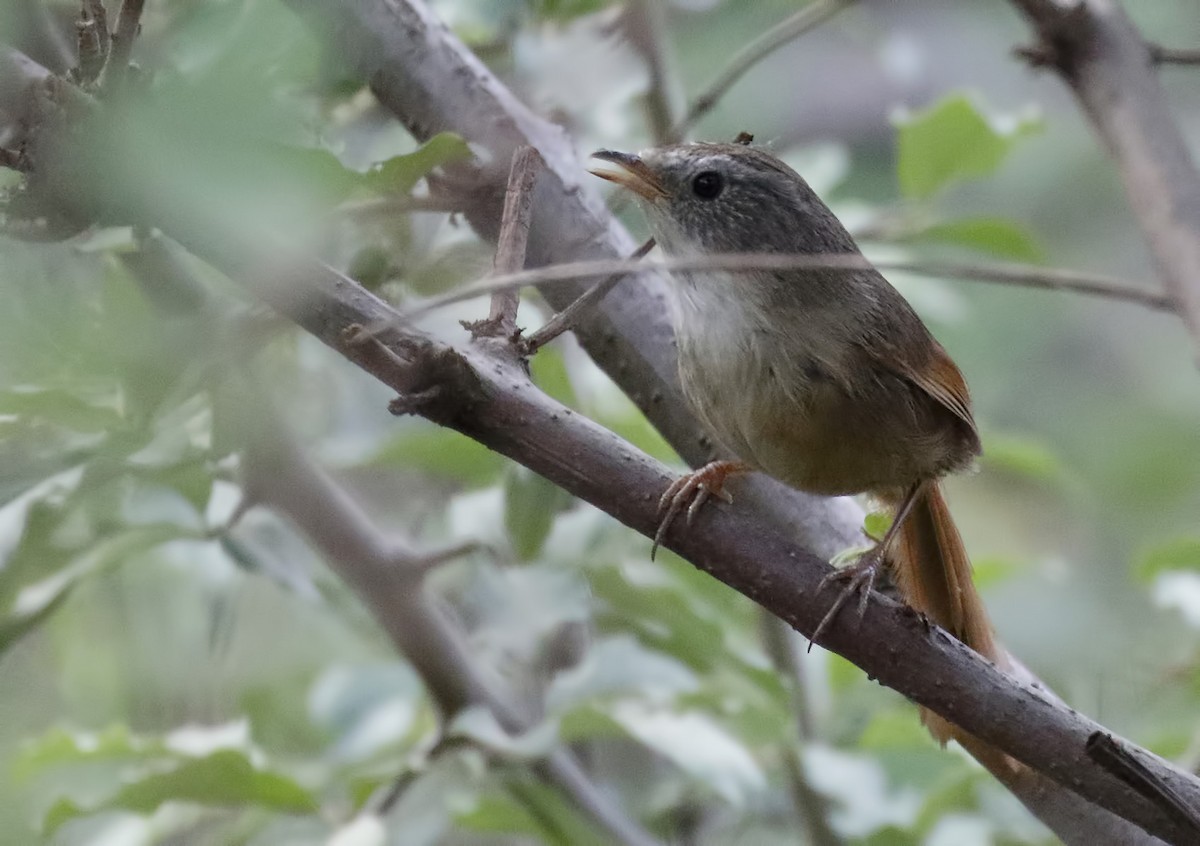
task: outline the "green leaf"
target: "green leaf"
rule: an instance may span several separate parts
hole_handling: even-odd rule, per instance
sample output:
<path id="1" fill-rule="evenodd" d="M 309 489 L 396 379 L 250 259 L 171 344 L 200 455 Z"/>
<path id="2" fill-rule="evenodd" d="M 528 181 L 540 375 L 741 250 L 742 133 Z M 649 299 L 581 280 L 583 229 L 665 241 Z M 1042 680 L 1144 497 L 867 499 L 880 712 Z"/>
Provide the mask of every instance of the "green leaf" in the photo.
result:
<path id="1" fill-rule="evenodd" d="M 863 523 L 863 530 L 867 536 L 877 541 L 882 539 L 890 527 L 893 521 L 893 515 L 887 511 L 873 511 L 865 515 Z"/>
<path id="2" fill-rule="evenodd" d="M 469 811 L 457 815 L 456 822 L 462 828 L 478 832 L 500 832 L 537 837 L 544 842 L 558 846 L 603 846 L 612 840 L 603 836 L 568 803 L 557 790 L 523 775 L 512 775 L 505 782 L 509 797 L 486 797 L 476 801 Z"/>
<path id="3" fill-rule="evenodd" d="M 1018 119 L 1010 127 L 1001 128 L 986 116 L 963 94 L 952 94 L 925 110 L 898 119 L 897 165 L 900 188 L 905 196 L 919 199 L 929 197 L 953 181 L 986 176 L 998 167 L 1018 139 L 1041 127 L 1038 120 L 1026 117 Z"/>
<path id="4" fill-rule="evenodd" d="M 1068 473 L 1058 457 L 1047 444 L 1027 436 L 995 433 L 989 432 L 984 436 L 984 447 L 981 462 L 987 469 L 997 470 L 1016 476 L 1047 483 L 1063 483 L 1068 477 Z"/>
<path id="5" fill-rule="evenodd" d="M 92 403 L 66 390 L 29 388 L 0 391 L 0 415 L 14 415 L 57 425 L 77 432 L 104 432 L 122 425 L 123 419 L 115 409 L 116 394 L 105 399 L 103 404 Z"/>
<path id="6" fill-rule="evenodd" d="M 1135 569 L 1137 577 L 1148 582 L 1161 573 L 1171 571 L 1200 571 L 1200 538 L 1192 537 L 1174 539 L 1154 547 L 1142 555 Z"/>
<path id="7" fill-rule="evenodd" d="M 556 516 L 573 501 L 571 497 L 551 482 L 523 467 L 512 465 L 506 479 L 505 488 L 505 523 L 509 539 L 514 552 L 519 560 L 527 561 L 537 557 L 552 527 Z"/>
<path id="8" fill-rule="evenodd" d="M 673 762 L 694 779 L 735 807 L 743 807 L 751 797 L 765 790 L 766 780 L 758 764 L 741 742 L 729 734 L 706 714 L 695 712 L 680 713 L 668 708 L 651 706 L 634 700 L 616 703 L 609 713 L 629 735 Z"/>
<path id="9" fill-rule="evenodd" d="M 366 183 L 370 189 L 379 192 L 409 193 L 419 180 L 438 167 L 471 158 L 472 154 L 468 145 L 461 137 L 447 132 L 442 132 L 432 137 L 413 153 L 397 156 L 375 166 L 366 175 Z"/>
<path id="10" fill-rule="evenodd" d="M 532 379 L 542 391 L 565 405 L 575 407 L 576 397 L 562 353 L 559 349 L 552 347 L 544 347 L 534 356 L 530 364 Z"/>
<path id="11" fill-rule="evenodd" d="M 1015 222 L 1001 218 L 980 217 L 945 222 L 933 225 L 918 232 L 906 239 L 910 241 L 942 243 L 965 247 L 983 253 L 1018 261 L 1035 262 L 1045 260 L 1045 250 L 1028 230 Z"/>
<path id="12" fill-rule="evenodd" d="M 148 815 L 166 802 L 179 801 L 211 806 L 231 806 L 254 805 L 284 812 L 311 813 L 317 811 L 318 803 L 311 793 L 289 777 L 255 767 L 244 752 L 231 749 L 224 749 L 202 757 L 184 760 L 171 770 L 141 777 L 124 785 L 111 796 L 86 808 L 66 799 L 60 799 L 44 817 L 44 828 L 50 834 L 63 823 L 77 816 L 107 810 L 122 809 Z"/>
<path id="13" fill-rule="evenodd" d="M 402 433 L 389 443 L 385 444 L 367 463 L 374 465 L 393 465 L 409 470 L 423 471 L 435 476 L 452 480 L 471 486 L 480 486 L 494 482 L 505 464 L 503 457 L 475 441 L 449 429 L 436 426 L 419 425 Z"/>

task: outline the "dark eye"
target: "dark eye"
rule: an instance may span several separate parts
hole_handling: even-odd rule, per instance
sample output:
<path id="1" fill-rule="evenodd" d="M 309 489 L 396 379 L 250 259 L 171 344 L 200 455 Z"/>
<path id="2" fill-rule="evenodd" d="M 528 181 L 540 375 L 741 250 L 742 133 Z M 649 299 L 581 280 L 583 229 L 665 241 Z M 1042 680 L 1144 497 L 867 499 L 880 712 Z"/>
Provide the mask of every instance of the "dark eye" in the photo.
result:
<path id="1" fill-rule="evenodd" d="M 699 174 L 693 179 L 692 186 L 694 194 L 702 199 L 708 200 L 715 199 L 723 191 L 724 181 L 720 173 L 713 171 L 706 171 Z"/>

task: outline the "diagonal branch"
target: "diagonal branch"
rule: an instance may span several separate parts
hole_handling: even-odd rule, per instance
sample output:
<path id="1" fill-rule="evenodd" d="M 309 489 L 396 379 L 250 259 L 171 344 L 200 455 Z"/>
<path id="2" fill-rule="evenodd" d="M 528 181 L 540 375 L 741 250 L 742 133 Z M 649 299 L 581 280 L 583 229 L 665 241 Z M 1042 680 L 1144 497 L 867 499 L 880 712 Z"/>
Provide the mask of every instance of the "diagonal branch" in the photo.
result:
<path id="1" fill-rule="evenodd" d="M 655 501 L 670 477 L 666 468 L 616 436 L 545 396 L 531 383 L 509 344 L 485 338 L 464 347 L 449 347 L 406 329 L 389 329 L 378 341 L 393 350 L 390 356 L 370 354 L 361 336 L 347 343 L 347 330 L 370 322 L 396 327 L 388 306 L 368 292 L 327 271 L 310 271 L 287 287 L 307 290 L 303 300 L 280 294 L 280 285 L 255 289 L 308 331 L 409 398 L 408 410 L 460 432 L 521 463 L 649 537 L 658 525 Z M 864 669 L 870 675 L 1034 768 L 1020 776 L 1030 794 L 1054 794 L 1051 779 L 1172 843 L 1182 838 L 1180 825 L 1159 807 L 1100 768 L 1084 751 L 1089 737 L 1103 729 L 1039 688 L 1017 681 L 905 607 L 873 593 L 861 625 L 849 614 L 834 618 L 824 644 Z M 829 565 L 773 528 L 769 518 L 739 502 L 714 509 L 689 529 L 669 531 L 664 544 L 807 635 L 813 632 L 837 593 L 819 589 Z M 1200 781 L 1141 749 L 1136 754 L 1160 782 L 1188 801 L 1200 802 Z M 1100 828 L 1097 813 L 1078 800 L 1073 813 L 1096 822 L 1084 832 L 1091 842 L 1150 843 L 1111 815 Z M 1083 825 L 1076 818 L 1069 842 L 1084 842 Z"/>
<path id="2" fill-rule="evenodd" d="M 671 141 L 681 140 L 694 125 L 714 108 L 716 104 L 750 69 L 780 48 L 825 22 L 850 4 L 854 0 L 815 0 L 785 20 L 760 35 L 736 53 L 718 75 L 693 102 L 685 115 L 676 126 L 672 128 L 666 140 Z"/>
<path id="3" fill-rule="evenodd" d="M 1073 91 L 1117 167 L 1131 205 L 1168 292 L 1176 302 L 1196 348 L 1200 353 L 1200 178 L 1155 72 L 1152 51 L 1116 0 L 1083 0 L 1069 4 L 1054 0 L 1012 0 L 1034 26 L 1039 42 L 1035 51 L 1041 63 L 1054 67 Z"/>

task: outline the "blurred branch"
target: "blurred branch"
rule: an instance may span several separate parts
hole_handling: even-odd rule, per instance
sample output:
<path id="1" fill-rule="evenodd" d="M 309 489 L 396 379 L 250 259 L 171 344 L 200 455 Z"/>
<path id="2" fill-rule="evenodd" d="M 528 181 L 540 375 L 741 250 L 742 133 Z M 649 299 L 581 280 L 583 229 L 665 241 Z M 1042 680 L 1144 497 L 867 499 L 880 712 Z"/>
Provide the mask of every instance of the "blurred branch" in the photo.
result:
<path id="1" fill-rule="evenodd" d="M 638 263 L 634 257 L 569 263 L 549 266 L 498 277 L 491 277 L 426 300 L 405 316 L 410 319 L 438 308 L 485 294 L 532 285 L 543 286 L 608 274 L 634 275 L 666 270 L 750 270 L 755 269 L 832 271 L 850 273 L 865 270 L 896 271 L 942 278 L 985 282 L 1048 290 L 1067 291 L 1129 302 L 1162 311 L 1176 312 L 1175 304 L 1169 297 L 1128 284 L 1111 277 L 1072 270 L 1014 263 L 992 262 L 973 263 L 890 260 L 872 260 L 858 254 L 831 254 L 730 253 L 701 256 L 666 257 L 654 263 Z"/>
<path id="2" fill-rule="evenodd" d="M 808 842 L 814 846 L 840 846 L 843 842 L 828 823 L 829 804 L 824 796 L 813 789 L 805 772 L 803 751 L 813 738 L 814 730 L 808 704 L 802 654 L 796 643 L 797 634 L 786 622 L 764 611 L 760 616 L 760 629 L 765 648 L 778 675 L 787 681 L 789 700 L 794 714 L 798 743 L 784 753 L 791 785 L 793 801 L 797 814 L 808 832 Z"/>
<path id="3" fill-rule="evenodd" d="M 823 23 L 851 4 L 854 0 L 814 0 L 790 17 L 760 35 L 736 53 L 726 66 L 693 102 L 683 118 L 668 134 L 666 141 L 680 141 L 694 125 L 714 108 L 716 104 L 739 79 L 755 65 L 780 48 Z"/>
<path id="4" fill-rule="evenodd" d="M 305 454 L 284 425 L 266 406 L 262 390 L 247 390 L 241 429 L 246 437 L 243 462 L 248 497 L 285 515 L 320 550 L 330 567 L 353 589 L 370 613 L 416 670 L 446 720 L 469 705 L 485 705 L 505 729 L 516 734 L 531 727 L 528 719 L 517 710 L 514 694 L 481 673 L 460 633 L 434 608 L 422 592 L 421 582 L 428 563 L 467 551 L 463 547 L 422 554 L 390 540 L 372 524 L 359 505 Z M 629 846 L 655 846 L 657 842 L 595 786 L 568 752 L 558 749 L 535 767 L 547 781 L 557 786 L 617 842 Z"/>
<path id="5" fill-rule="evenodd" d="M 527 356 L 535 354 L 539 349 L 565 332 L 573 329 L 597 303 L 602 300 L 628 273 L 614 273 L 604 280 L 596 284 L 561 311 L 552 316 L 543 326 L 523 339 L 520 345 L 520 351 Z M 642 258 L 652 250 L 655 245 L 655 239 L 651 238 L 645 242 L 629 257 L 632 262 Z"/>
<path id="6" fill-rule="evenodd" d="M 524 266 L 527 245 L 532 218 L 533 188 L 543 163 L 537 151 L 531 146 L 523 145 L 514 152 L 508 180 L 493 266 L 494 272 L 501 275 L 519 272 Z M 486 319 L 463 324 L 476 337 L 498 337 L 513 339 L 517 336 L 516 317 L 519 305 L 519 290 L 505 289 L 493 292 L 489 315 Z"/>
<path id="7" fill-rule="evenodd" d="M 1161 277 L 1200 353 L 1200 178 L 1154 69 L 1153 53 L 1116 0 L 1082 0 L 1067 5 L 1056 0 L 1012 0 L 1034 26 L 1039 41 L 1033 53 L 1039 63 L 1052 66 L 1072 89 L 1116 165 Z"/>
<path id="8" fill-rule="evenodd" d="M 657 0 L 629 0 L 622 11 L 620 25 L 626 37 L 645 63 L 648 76 L 648 83 L 644 105 L 648 120 L 651 139 L 656 146 L 665 143 L 670 139 L 675 111 L 671 94 L 670 73 L 667 55 L 665 28 L 666 4 Z"/>
<path id="9" fill-rule="evenodd" d="M 123 0 L 116 27 L 112 34 L 112 45 L 104 75 L 103 86 L 110 91 L 118 91 L 123 84 L 128 71 L 133 44 L 140 31 L 140 20 L 143 10 L 144 0 Z"/>
<path id="10" fill-rule="evenodd" d="M 1154 62 L 1158 64 L 1200 65 L 1200 49 L 1169 48 L 1153 43 L 1148 43 L 1148 48 Z"/>

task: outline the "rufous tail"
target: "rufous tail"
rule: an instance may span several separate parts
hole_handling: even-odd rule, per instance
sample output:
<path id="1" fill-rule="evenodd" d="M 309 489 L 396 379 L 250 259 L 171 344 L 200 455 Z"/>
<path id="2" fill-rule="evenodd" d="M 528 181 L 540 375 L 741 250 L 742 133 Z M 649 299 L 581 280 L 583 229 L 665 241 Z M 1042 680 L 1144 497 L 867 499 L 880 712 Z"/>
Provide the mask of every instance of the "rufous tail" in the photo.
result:
<path id="1" fill-rule="evenodd" d="M 973 583 L 971 566 L 963 543 L 938 484 L 931 481 L 922 486 L 910 511 L 900 528 L 894 550 L 890 556 L 898 590 L 907 603 L 1003 670 L 1010 669 L 1007 654 L 996 645 L 986 609 Z M 998 770 L 1010 772 L 1017 765 L 1015 761 L 939 716 L 921 708 L 922 721 L 940 743 L 955 739 L 985 766 L 999 776 Z"/>

